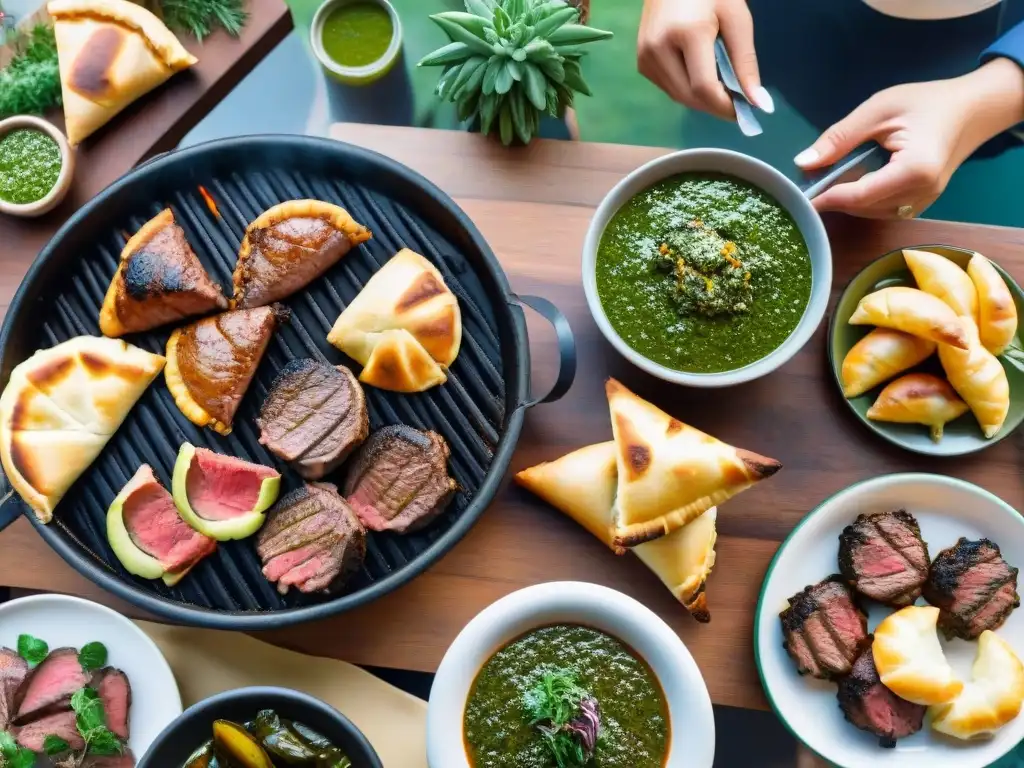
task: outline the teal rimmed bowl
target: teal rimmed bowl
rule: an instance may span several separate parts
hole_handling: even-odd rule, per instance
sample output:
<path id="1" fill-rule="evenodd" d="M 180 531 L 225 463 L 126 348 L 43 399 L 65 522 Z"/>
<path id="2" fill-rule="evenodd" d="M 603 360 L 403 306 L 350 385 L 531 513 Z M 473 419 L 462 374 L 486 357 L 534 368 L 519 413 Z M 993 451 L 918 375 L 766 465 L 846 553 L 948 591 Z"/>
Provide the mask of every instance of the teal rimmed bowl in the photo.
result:
<path id="1" fill-rule="evenodd" d="M 890 423 L 868 420 L 866 413 L 888 381 L 857 397 L 845 400 L 853 413 L 872 431 L 892 443 L 912 452 L 935 456 L 957 456 L 984 450 L 1008 436 L 1024 421 L 1024 370 L 1002 355 L 1000 359 L 1009 381 L 1011 404 L 1005 423 L 999 433 L 986 440 L 970 411 L 946 425 L 942 439 L 936 443 L 931 440 L 928 427 L 923 425 Z M 906 265 L 901 248 L 876 259 L 853 278 L 844 290 L 832 313 L 828 338 L 829 363 L 834 379 L 842 394 L 841 367 L 846 354 L 864 336 L 874 328 L 870 326 L 855 326 L 848 323 L 860 300 L 866 295 L 882 288 L 896 286 L 916 286 Z M 912 245 L 905 249 L 928 251 L 942 256 L 965 268 L 975 251 L 944 245 Z M 1017 307 L 1018 316 L 1024 322 L 1024 291 L 1006 270 L 992 262 L 1008 286 Z M 934 354 L 923 363 L 905 372 L 925 371 L 946 378 Z M 1018 347 L 1021 341 L 1018 335 L 1013 343 Z"/>
<path id="2" fill-rule="evenodd" d="M 1007 724 L 989 740 L 967 742 L 955 740 L 932 731 L 926 718 L 923 730 L 898 742 L 894 749 L 880 748 L 877 738 L 846 721 L 837 704 L 836 684 L 798 675 L 795 663 L 782 647 L 783 635 L 778 614 L 787 607 L 787 598 L 838 571 L 838 537 L 845 526 L 853 522 L 858 514 L 905 509 L 917 518 L 931 558 L 963 536 L 973 539 L 987 537 L 998 544 L 1007 563 L 1019 567 L 1024 563 L 1024 519 L 1010 505 L 980 487 L 955 478 L 935 474 L 911 473 L 881 476 L 849 486 L 830 497 L 804 517 L 779 548 L 769 566 L 758 599 L 754 623 L 754 654 L 759 677 L 771 706 L 785 726 L 812 751 L 841 768 L 983 768 L 1007 753 L 1024 738 L 1024 714 Z M 977 643 L 958 640 L 947 642 L 940 639 L 947 658 L 963 680 L 968 681 Z M 1016 609 L 996 632 L 1024 658 L 1024 610 Z M 870 632 L 894 609 L 866 600 Z"/>

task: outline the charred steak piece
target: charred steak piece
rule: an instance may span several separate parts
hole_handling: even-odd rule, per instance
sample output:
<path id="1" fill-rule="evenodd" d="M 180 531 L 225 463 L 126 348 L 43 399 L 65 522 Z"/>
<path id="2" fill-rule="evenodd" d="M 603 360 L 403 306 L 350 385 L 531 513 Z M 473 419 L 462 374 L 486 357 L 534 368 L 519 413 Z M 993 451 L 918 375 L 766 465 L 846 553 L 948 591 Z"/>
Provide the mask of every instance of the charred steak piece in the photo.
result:
<path id="1" fill-rule="evenodd" d="M 46 737 L 50 735 L 56 736 L 64 740 L 74 749 L 82 749 L 85 745 L 84 741 L 77 728 L 76 721 L 76 713 L 69 709 L 37 719 L 18 729 L 16 739 L 18 744 L 35 752 L 43 752 Z"/>
<path id="2" fill-rule="evenodd" d="M 1002 557 L 997 544 L 987 539 L 972 541 L 962 537 L 954 546 L 940 552 L 932 564 L 923 592 L 925 599 L 940 610 L 938 625 L 947 638 L 957 637 L 968 640 L 975 639 L 986 629 L 994 630 L 1001 626 L 1013 609 L 1020 605 L 1020 598 L 1016 590 L 1018 569 L 1009 565 Z"/>
<path id="3" fill-rule="evenodd" d="M 346 478 L 344 494 L 360 519 L 370 530 L 403 533 L 423 527 L 442 512 L 456 492 L 457 484 L 447 473 L 448 446 L 441 436 L 433 432 L 423 432 L 404 425 L 393 425 L 374 432 L 354 456 Z"/>
<path id="4" fill-rule="evenodd" d="M 292 586 L 305 593 L 326 591 L 339 586 L 354 572 L 362 566 L 366 550 L 366 533 L 352 509 L 338 493 L 335 486 L 324 483 L 310 483 L 283 496 L 270 510 L 257 538 L 257 552 L 263 564 L 263 572 L 269 581 L 276 583 L 282 595 Z"/>
<path id="5" fill-rule="evenodd" d="M 340 465 L 354 448 L 363 442 L 369 433 L 368 411 L 362 387 L 351 371 L 343 366 L 334 367 L 312 359 L 297 359 L 289 362 L 278 374 L 262 407 L 257 423 L 261 431 L 259 442 L 280 458 L 290 463 L 302 477 L 311 480 L 320 479 Z"/>
<path id="6" fill-rule="evenodd" d="M 919 526 L 915 518 L 904 510 L 857 516 L 855 522 L 845 528 L 839 538 L 839 567 L 844 578 L 860 593 L 879 602 L 898 608 L 913 604 L 918 597 L 928 576 L 929 558 L 926 543 L 922 540 Z"/>
<path id="7" fill-rule="evenodd" d="M 28 676 L 22 686 L 16 720 L 19 725 L 35 719 L 54 708 L 69 709 L 71 694 L 90 683 L 93 674 L 84 671 L 78 659 L 78 650 L 74 648 L 60 648 L 52 651 Z"/>
<path id="8" fill-rule="evenodd" d="M 119 669 L 108 667 L 99 671 L 94 678 L 91 685 L 98 693 L 103 704 L 107 727 L 116 735 L 123 740 L 127 741 L 130 733 L 129 726 L 129 713 L 131 705 L 131 687 L 127 675 Z"/>
<path id="9" fill-rule="evenodd" d="M 867 644 L 855 661 L 850 674 L 840 678 L 838 682 L 838 701 L 846 719 L 858 728 L 878 736 L 880 746 L 887 748 L 895 747 L 897 739 L 907 737 L 921 730 L 927 707 L 909 702 L 897 696 L 881 683 L 874 661 L 871 645 Z"/>
<path id="10" fill-rule="evenodd" d="M 27 663 L 17 652 L 7 648 L 0 648 L 0 732 L 8 729 L 16 714 L 16 700 L 18 692 L 22 684 L 29 674 L 29 667 Z"/>
<path id="11" fill-rule="evenodd" d="M 789 599 L 790 606 L 780 614 L 785 640 L 784 647 L 797 663 L 799 673 L 822 679 L 831 679 L 850 672 L 853 664 L 863 647 L 870 644 L 866 616 L 857 604 L 855 596 L 839 575 L 833 575 L 816 584 L 809 586 Z"/>

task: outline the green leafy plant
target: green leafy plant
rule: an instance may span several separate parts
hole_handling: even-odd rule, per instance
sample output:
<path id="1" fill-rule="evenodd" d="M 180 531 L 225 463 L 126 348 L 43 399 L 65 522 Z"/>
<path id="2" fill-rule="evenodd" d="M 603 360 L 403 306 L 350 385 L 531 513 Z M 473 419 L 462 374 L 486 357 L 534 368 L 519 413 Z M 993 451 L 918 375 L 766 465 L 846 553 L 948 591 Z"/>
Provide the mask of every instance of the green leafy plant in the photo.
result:
<path id="1" fill-rule="evenodd" d="M 90 687 L 85 687 L 72 694 L 71 706 L 76 714 L 77 729 L 85 742 L 85 753 L 99 755 L 115 755 L 123 752 L 123 746 L 119 738 L 107 728 L 105 714 L 102 702 L 96 690 Z"/>
<path id="2" fill-rule="evenodd" d="M 40 663 L 45 659 L 49 652 L 48 646 L 46 642 L 29 634 L 22 634 L 18 636 L 17 645 L 18 654 L 30 665 L 34 666 Z"/>
<path id="3" fill-rule="evenodd" d="M 59 755 L 71 751 L 70 744 L 62 738 L 52 734 L 46 736 L 44 740 L 44 753 L 49 756 Z"/>
<path id="4" fill-rule="evenodd" d="M 18 114 L 41 114 L 61 104 L 61 88 L 56 43 L 52 27 L 37 25 L 16 43 L 17 52 L 8 65 L 0 71 L 0 118 Z"/>
<path id="5" fill-rule="evenodd" d="M 218 27 L 222 28 L 229 34 L 237 38 L 248 19 L 248 14 L 244 9 L 244 0 L 150 0 L 146 4 L 172 29 L 188 32 L 198 40 L 202 40 Z"/>
<path id="6" fill-rule="evenodd" d="M 560 118 L 572 104 L 576 93 L 592 94 L 582 75 L 580 63 L 588 44 L 611 37 L 613 33 L 579 25 L 580 10 L 563 0 L 465 0 L 466 12 L 445 12 L 430 17 L 447 35 L 451 42 L 422 59 L 418 65 L 445 67 L 436 89 L 439 97 L 456 105 L 460 121 L 478 117 L 480 131 L 488 135 L 496 125 L 503 144 L 510 145 L 516 137 L 525 144 L 537 134 L 543 113 Z"/>
<path id="7" fill-rule="evenodd" d="M 33 768 L 36 762 L 36 756 L 32 751 L 18 745 L 12 735 L 5 731 L 0 731 L 0 768 Z"/>
<path id="8" fill-rule="evenodd" d="M 566 670 L 556 669 L 543 675 L 539 682 L 524 695 L 523 706 L 531 725 L 536 727 L 544 739 L 557 768 L 582 768 L 592 760 L 599 736 L 600 730 L 599 708 L 596 699 L 580 686 L 572 673 Z"/>
<path id="9" fill-rule="evenodd" d="M 108 653 L 106 646 L 99 642 L 91 642 L 83 646 L 79 653 L 78 658 L 80 664 L 85 671 L 90 671 L 104 667 L 107 661 Z"/>

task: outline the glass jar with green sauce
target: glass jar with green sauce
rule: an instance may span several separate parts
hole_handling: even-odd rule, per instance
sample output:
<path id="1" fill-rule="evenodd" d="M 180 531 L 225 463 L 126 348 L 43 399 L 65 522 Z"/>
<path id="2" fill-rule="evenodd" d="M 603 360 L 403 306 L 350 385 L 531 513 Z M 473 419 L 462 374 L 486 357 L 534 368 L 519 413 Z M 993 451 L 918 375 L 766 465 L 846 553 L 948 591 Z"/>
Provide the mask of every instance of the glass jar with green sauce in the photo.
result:
<path id="1" fill-rule="evenodd" d="M 45 198 L 57 183 L 62 166 L 62 157 L 60 148 L 56 141 L 44 132 L 34 128 L 19 128 L 0 136 L 0 200 L 17 205 L 31 204 Z"/>
<path id="2" fill-rule="evenodd" d="M 335 62 L 343 67 L 356 68 L 366 67 L 380 60 L 387 53 L 395 32 L 390 13 L 383 5 L 369 0 L 359 0 L 355 2 L 339 3 L 326 15 L 320 35 L 324 51 Z"/>

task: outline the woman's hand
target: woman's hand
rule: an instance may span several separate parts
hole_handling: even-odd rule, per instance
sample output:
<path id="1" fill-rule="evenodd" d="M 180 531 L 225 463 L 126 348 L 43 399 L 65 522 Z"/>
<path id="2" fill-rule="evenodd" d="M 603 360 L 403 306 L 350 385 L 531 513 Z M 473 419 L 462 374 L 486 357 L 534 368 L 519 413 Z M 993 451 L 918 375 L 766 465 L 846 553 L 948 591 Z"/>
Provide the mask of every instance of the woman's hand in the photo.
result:
<path id="1" fill-rule="evenodd" d="M 999 58 L 964 76 L 948 80 L 901 85 L 881 91 L 823 133 L 812 146 L 795 157 L 796 164 L 807 170 L 831 165 L 864 142 L 873 139 L 893 154 L 888 165 L 853 182 L 837 185 L 813 200 L 818 211 L 834 210 L 869 218 L 907 218 L 919 215 L 941 195 L 954 171 L 984 142 L 1024 120 L 1024 72 L 1015 62 Z"/>
<path id="2" fill-rule="evenodd" d="M 714 50 L 715 37 L 721 34 L 728 50 L 741 85 L 749 100 L 766 112 L 774 112 L 774 104 L 768 92 L 761 86 L 755 50 L 752 18 L 744 0 L 646 0 L 638 37 L 638 67 L 640 72 L 675 100 L 689 107 L 710 113 L 725 119 L 734 120 L 735 115 L 730 96 L 718 78 Z"/>

